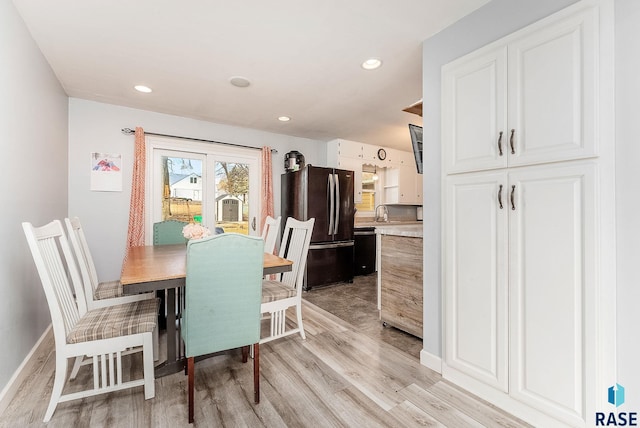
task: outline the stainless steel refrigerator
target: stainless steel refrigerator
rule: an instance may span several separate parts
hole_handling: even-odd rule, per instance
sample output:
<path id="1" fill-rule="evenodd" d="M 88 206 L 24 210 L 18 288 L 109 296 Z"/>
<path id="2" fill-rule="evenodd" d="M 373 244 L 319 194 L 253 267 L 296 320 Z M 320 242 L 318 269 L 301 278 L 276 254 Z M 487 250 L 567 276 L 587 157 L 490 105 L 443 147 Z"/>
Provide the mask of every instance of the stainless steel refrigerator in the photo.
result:
<path id="1" fill-rule="evenodd" d="M 283 228 L 287 218 L 291 217 L 303 221 L 316 218 L 307 261 L 304 289 L 309 290 L 313 287 L 340 282 L 353 282 L 354 220 L 354 171 L 349 171 L 308 165 L 299 171 L 284 173 L 281 177 L 281 211 Z"/>

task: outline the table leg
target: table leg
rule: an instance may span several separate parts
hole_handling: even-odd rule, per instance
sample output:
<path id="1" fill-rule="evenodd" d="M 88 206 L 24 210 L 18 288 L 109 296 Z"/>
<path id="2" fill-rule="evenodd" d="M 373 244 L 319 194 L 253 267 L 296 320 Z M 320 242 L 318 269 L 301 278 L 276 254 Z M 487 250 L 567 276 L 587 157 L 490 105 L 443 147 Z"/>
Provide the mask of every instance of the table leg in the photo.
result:
<path id="1" fill-rule="evenodd" d="M 185 361 L 177 356 L 177 345 L 179 338 L 177 337 L 176 322 L 176 288 L 171 288 L 166 290 L 167 314 L 167 324 L 166 328 L 167 336 L 167 362 L 155 368 L 155 377 L 157 378 L 183 370 Z"/>
<path id="2" fill-rule="evenodd" d="M 172 288 L 167 290 L 167 362 L 176 361 L 176 294 L 176 289 Z"/>

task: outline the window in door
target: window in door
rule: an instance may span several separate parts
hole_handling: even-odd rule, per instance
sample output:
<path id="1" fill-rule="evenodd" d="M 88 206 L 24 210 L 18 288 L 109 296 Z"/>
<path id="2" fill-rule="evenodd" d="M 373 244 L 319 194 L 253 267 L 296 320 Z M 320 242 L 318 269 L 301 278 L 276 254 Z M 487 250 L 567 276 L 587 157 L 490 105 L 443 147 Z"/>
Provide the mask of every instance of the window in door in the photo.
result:
<path id="1" fill-rule="evenodd" d="M 172 219 L 187 222 L 201 223 L 213 231 L 222 232 L 233 232 L 253 235 L 257 235 L 257 220 L 260 210 L 259 184 L 260 180 L 260 152 L 257 150 L 157 137 L 148 137 L 147 142 L 147 178 L 147 214 L 146 235 L 149 242 L 152 238 L 152 226 L 155 222 Z"/>
<path id="2" fill-rule="evenodd" d="M 187 222 L 202 222 L 202 181 L 197 179 L 202 177 L 203 160 L 198 157 L 180 157 L 188 154 L 172 153 L 159 153 L 161 176 L 161 221 L 168 220 L 175 220 Z"/>
<path id="3" fill-rule="evenodd" d="M 250 182 L 249 178 L 250 168 L 249 164 L 231 162 L 215 161 L 215 195 L 216 205 L 215 207 L 217 227 L 221 227 L 226 232 L 232 232 L 244 234 L 249 234 Z"/>

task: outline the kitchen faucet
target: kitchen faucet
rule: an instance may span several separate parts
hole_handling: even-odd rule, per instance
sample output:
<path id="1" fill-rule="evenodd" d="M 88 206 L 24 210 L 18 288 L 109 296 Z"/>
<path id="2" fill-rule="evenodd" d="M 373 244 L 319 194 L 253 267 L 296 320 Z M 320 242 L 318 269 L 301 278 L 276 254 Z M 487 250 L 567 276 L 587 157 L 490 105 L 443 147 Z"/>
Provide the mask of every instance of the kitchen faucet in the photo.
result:
<path id="1" fill-rule="evenodd" d="M 381 217 L 378 215 L 379 211 L 379 208 L 382 207 L 383 209 L 382 221 L 387 222 L 388 222 L 388 209 L 386 205 L 378 205 L 375 210 L 375 222 L 381 221 Z"/>

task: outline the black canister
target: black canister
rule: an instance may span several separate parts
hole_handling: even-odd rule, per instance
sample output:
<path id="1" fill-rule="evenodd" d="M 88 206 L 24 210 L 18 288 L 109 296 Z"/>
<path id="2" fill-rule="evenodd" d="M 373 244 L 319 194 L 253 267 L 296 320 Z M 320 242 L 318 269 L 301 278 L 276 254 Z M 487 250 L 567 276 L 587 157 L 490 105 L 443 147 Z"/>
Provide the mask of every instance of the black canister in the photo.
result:
<path id="1" fill-rule="evenodd" d="M 286 153 L 284 157 L 284 167 L 286 172 L 290 172 L 297 171 L 305 167 L 305 160 L 304 155 L 297 151 L 291 151 Z"/>

